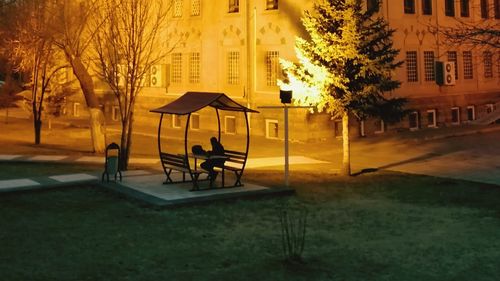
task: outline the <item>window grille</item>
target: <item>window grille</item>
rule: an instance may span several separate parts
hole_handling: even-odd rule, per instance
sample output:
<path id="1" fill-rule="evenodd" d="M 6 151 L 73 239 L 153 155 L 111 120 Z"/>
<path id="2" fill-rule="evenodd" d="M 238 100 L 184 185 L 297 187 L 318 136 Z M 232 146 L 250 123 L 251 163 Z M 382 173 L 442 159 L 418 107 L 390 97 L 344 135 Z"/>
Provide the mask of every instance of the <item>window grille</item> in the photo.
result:
<path id="1" fill-rule="evenodd" d="M 434 81 L 435 79 L 434 52 L 432 51 L 424 51 L 424 63 L 425 77 L 425 81 Z"/>
<path id="2" fill-rule="evenodd" d="M 417 52 L 415 51 L 409 51 L 407 52 L 406 53 L 406 60 L 407 78 L 408 82 L 417 82 L 418 80 L 418 76 L 417 57 Z"/>
<path id="3" fill-rule="evenodd" d="M 228 12 L 231 13 L 238 13 L 239 11 L 239 0 L 229 0 L 229 8 Z"/>
<path id="4" fill-rule="evenodd" d="M 448 61 L 453 62 L 454 62 L 455 66 L 455 80 L 458 80 L 458 67 L 457 52 L 455 51 L 449 51 L 448 54 Z"/>
<path id="5" fill-rule="evenodd" d="M 485 51 L 484 53 L 483 51 L 484 69 L 484 77 L 487 78 L 492 78 L 493 76 L 493 72 L 492 57 L 492 53 L 489 51 Z"/>
<path id="6" fill-rule="evenodd" d="M 200 83 L 200 53 L 196 52 L 192 52 L 194 53 L 190 53 L 189 62 L 189 83 L 195 84 Z"/>
<path id="7" fill-rule="evenodd" d="M 182 17 L 182 11 L 183 5 L 182 0 L 172 0 L 174 1 L 173 8 L 173 17 Z"/>
<path id="8" fill-rule="evenodd" d="M 201 13 L 201 0 L 191 0 L 191 16 L 199 16 Z"/>
<path id="9" fill-rule="evenodd" d="M 266 77 L 267 85 L 270 86 L 276 86 L 277 84 L 278 74 L 280 70 L 279 59 L 279 52 L 277 51 L 268 51 L 266 57 Z"/>
<path id="10" fill-rule="evenodd" d="M 182 53 L 172 53 L 172 80 L 171 78 L 172 83 L 181 83 L 182 81 Z"/>
<path id="11" fill-rule="evenodd" d="M 473 71 L 472 52 L 470 51 L 464 51 L 463 54 L 463 59 L 464 75 L 464 79 L 473 79 Z"/>
<path id="12" fill-rule="evenodd" d="M 240 57 L 240 53 L 236 51 L 232 51 L 228 53 L 228 58 L 227 75 L 228 73 L 227 79 L 227 83 L 231 85 L 235 85 L 239 84 L 239 71 Z"/>

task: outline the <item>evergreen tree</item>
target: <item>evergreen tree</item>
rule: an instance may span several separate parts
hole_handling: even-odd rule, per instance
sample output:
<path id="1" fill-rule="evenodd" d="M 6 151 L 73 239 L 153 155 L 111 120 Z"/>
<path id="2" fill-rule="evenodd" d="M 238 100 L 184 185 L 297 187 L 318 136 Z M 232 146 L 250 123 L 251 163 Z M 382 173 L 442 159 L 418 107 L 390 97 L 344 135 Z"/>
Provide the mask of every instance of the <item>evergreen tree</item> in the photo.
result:
<path id="1" fill-rule="evenodd" d="M 297 38 L 295 47 L 298 63 L 281 60 L 287 79 L 281 84 L 294 89 L 294 103 L 316 105 L 319 111 L 324 111 L 331 114 L 335 118 L 342 118 L 343 136 L 343 151 L 342 174 L 350 175 L 349 117 L 353 116 L 362 120 L 369 116 L 375 115 L 391 121 L 399 120 L 403 115 L 404 99 L 385 99 L 383 94 L 399 87 L 400 82 L 392 79 L 392 73 L 403 63 L 396 60 L 399 50 L 393 48 L 392 37 L 394 30 L 390 29 L 387 22 L 382 18 L 376 15 L 379 3 L 374 8 L 367 10 L 363 8 L 361 0 L 319 0 L 314 5 L 313 11 L 306 11 L 302 19 L 303 24 L 310 37 L 309 39 Z"/>

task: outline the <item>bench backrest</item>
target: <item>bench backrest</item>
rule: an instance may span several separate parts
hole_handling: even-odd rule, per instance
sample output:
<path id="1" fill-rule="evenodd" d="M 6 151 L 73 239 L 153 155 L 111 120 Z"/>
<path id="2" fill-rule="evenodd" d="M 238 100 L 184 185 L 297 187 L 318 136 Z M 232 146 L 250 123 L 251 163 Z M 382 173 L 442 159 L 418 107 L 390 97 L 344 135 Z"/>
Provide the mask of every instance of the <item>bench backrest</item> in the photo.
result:
<path id="1" fill-rule="evenodd" d="M 169 165 L 179 167 L 187 168 L 188 166 L 186 157 L 183 155 L 179 155 L 167 153 L 161 153 L 160 156 L 161 160 L 164 165 Z"/>
<path id="2" fill-rule="evenodd" d="M 226 165 L 233 166 L 239 166 L 241 167 L 244 163 L 245 165 L 246 157 L 246 153 L 237 151 L 229 150 L 225 150 L 225 156 L 227 156 L 229 158 L 225 160 L 226 164 Z"/>

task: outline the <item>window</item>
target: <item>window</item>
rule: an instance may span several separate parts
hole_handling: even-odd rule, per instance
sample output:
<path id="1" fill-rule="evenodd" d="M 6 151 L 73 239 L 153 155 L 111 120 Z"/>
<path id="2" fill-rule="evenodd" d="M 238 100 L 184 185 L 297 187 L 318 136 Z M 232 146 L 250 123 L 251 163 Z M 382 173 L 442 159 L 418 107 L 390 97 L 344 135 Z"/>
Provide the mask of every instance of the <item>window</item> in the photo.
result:
<path id="1" fill-rule="evenodd" d="M 379 1 L 377 0 L 367 0 L 367 10 L 370 11 L 378 12 L 379 10 Z"/>
<path id="2" fill-rule="evenodd" d="M 173 17 L 182 17 L 182 13 L 183 5 L 182 0 L 173 0 Z"/>
<path id="3" fill-rule="evenodd" d="M 494 11 L 495 17 L 496 19 L 500 19 L 500 0 L 493 0 L 494 2 Z"/>
<path id="4" fill-rule="evenodd" d="M 459 124 L 460 124 L 460 108 L 458 107 L 453 107 L 451 110 L 451 123 L 456 125 Z"/>
<path id="5" fill-rule="evenodd" d="M 268 51 L 266 57 L 266 77 L 267 85 L 270 86 L 276 86 L 277 84 L 278 74 L 280 70 L 279 59 L 279 52 L 277 51 Z"/>
<path id="6" fill-rule="evenodd" d="M 458 67 L 457 52 L 455 51 L 448 51 L 448 61 L 453 62 L 454 62 L 455 66 L 455 80 L 458 80 Z"/>
<path id="7" fill-rule="evenodd" d="M 422 13 L 425 15 L 432 15 L 432 0 L 422 0 Z"/>
<path id="8" fill-rule="evenodd" d="M 278 0 L 266 0 L 266 10 L 274 10 L 278 9 Z"/>
<path id="9" fill-rule="evenodd" d="M 455 12 L 454 1 L 456 0 L 445 0 L 445 15 L 448 16 L 454 17 L 455 16 Z"/>
<path id="10" fill-rule="evenodd" d="M 481 0 L 480 2 L 481 14 L 481 18 L 483 18 L 485 19 L 489 17 L 489 13 L 488 0 Z"/>
<path id="11" fill-rule="evenodd" d="M 464 79 L 473 79 L 473 71 L 472 56 L 472 52 L 470 51 L 464 51 L 463 54 L 463 59 L 464 75 Z"/>
<path id="12" fill-rule="evenodd" d="M 191 16 L 199 16 L 201 13 L 201 0 L 191 0 Z"/>
<path id="13" fill-rule="evenodd" d="M 200 83 L 200 53 L 196 52 L 192 52 L 194 53 L 190 53 L 189 60 L 189 83 L 196 84 Z"/>
<path id="14" fill-rule="evenodd" d="M 364 137 L 366 136 L 365 131 L 365 125 L 364 120 L 360 120 L 359 123 L 359 136 Z"/>
<path id="15" fill-rule="evenodd" d="M 334 120 L 334 133 L 335 137 L 342 137 L 343 128 L 342 124 L 342 120 Z"/>
<path id="16" fill-rule="evenodd" d="M 475 107 L 473 106 L 467 106 L 467 121 L 471 121 L 475 120 Z"/>
<path id="17" fill-rule="evenodd" d="M 424 51 L 424 67 L 425 81 L 434 81 L 435 79 L 434 52 L 432 51 Z"/>
<path id="18" fill-rule="evenodd" d="M 279 133 L 278 121 L 276 120 L 274 120 L 266 119 L 266 138 L 271 139 L 278 139 L 279 135 L 278 133 Z"/>
<path id="19" fill-rule="evenodd" d="M 239 0 L 229 0 L 229 8 L 228 12 L 231 13 L 238 13 L 239 11 Z"/>
<path id="20" fill-rule="evenodd" d="M 225 116 L 224 123 L 224 130 L 225 134 L 236 134 L 236 120 L 235 116 Z"/>
<path id="21" fill-rule="evenodd" d="M 112 120 L 114 121 L 118 121 L 120 116 L 119 107 L 120 106 L 112 106 Z"/>
<path id="22" fill-rule="evenodd" d="M 415 111 L 409 114 L 409 129 L 412 130 L 418 130 L 419 128 L 419 115 L 417 111 Z"/>
<path id="23" fill-rule="evenodd" d="M 407 14 L 414 14 L 415 12 L 415 0 L 404 0 L 404 13 Z"/>
<path id="24" fill-rule="evenodd" d="M 171 57 L 172 63 L 172 77 L 171 79 L 172 83 L 181 83 L 182 81 L 182 53 L 172 53 Z"/>
<path id="25" fill-rule="evenodd" d="M 374 126 L 375 124 L 376 131 L 373 133 L 377 134 L 384 133 L 385 131 L 385 125 L 383 120 L 382 119 L 378 119 L 377 121 L 376 119 Z"/>
<path id="26" fill-rule="evenodd" d="M 73 116 L 75 117 L 79 117 L 80 115 L 80 103 L 76 102 L 73 105 Z"/>
<path id="27" fill-rule="evenodd" d="M 406 53 L 406 60 L 407 78 L 408 82 L 417 82 L 418 80 L 418 76 L 417 57 L 417 52 L 415 51 L 409 51 L 407 52 Z"/>
<path id="28" fill-rule="evenodd" d="M 190 119 L 190 129 L 193 130 L 199 130 L 200 128 L 200 115 L 196 113 L 192 113 Z"/>
<path id="29" fill-rule="evenodd" d="M 486 113 L 488 114 L 492 113 L 495 109 L 495 105 L 493 104 L 486 104 Z"/>
<path id="30" fill-rule="evenodd" d="M 460 0 L 460 13 L 461 17 L 469 17 L 469 0 Z"/>
<path id="31" fill-rule="evenodd" d="M 181 128 L 181 125 L 180 116 L 175 114 L 172 114 L 172 128 Z"/>
<path id="32" fill-rule="evenodd" d="M 228 53 L 227 79 L 227 83 L 231 85 L 235 85 L 239 84 L 239 60 L 240 56 L 239 52 L 235 51 L 232 51 Z"/>
<path id="33" fill-rule="evenodd" d="M 434 109 L 430 110 L 427 110 L 427 127 L 433 128 L 437 127 L 436 112 L 436 110 Z"/>
<path id="34" fill-rule="evenodd" d="M 485 51 L 483 52 L 484 68 L 484 78 L 492 78 L 493 76 L 493 72 L 492 57 L 492 53 L 489 51 Z"/>

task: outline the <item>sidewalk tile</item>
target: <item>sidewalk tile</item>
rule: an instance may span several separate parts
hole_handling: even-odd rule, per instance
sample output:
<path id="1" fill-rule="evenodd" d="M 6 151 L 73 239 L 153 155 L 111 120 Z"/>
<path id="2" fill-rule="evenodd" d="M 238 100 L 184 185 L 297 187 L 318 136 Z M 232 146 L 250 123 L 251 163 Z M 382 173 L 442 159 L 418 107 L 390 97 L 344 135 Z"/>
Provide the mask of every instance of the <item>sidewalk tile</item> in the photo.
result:
<path id="1" fill-rule="evenodd" d="M 26 178 L 22 179 L 4 180 L 0 180 L 0 189 L 14 188 L 18 187 L 35 186 L 39 185 L 41 184 L 37 182 L 29 179 L 24 179 Z"/>
<path id="2" fill-rule="evenodd" d="M 48 177 L 59 182 L 73 182 L 80 181 L 93 180 L 97 179 L 97 177 L 92 175 L 82 173 L 78 174 L 72 174 L 53 176 Z"/>
<path id="3" fill-rule="evenodd" d="M 28 159 L 34 161 L 58 161 L 62 160 L 66 158 L 68 158 L 68 156 L 52 155 L 37 155 L 39 156 L 35 156 Z"/>

